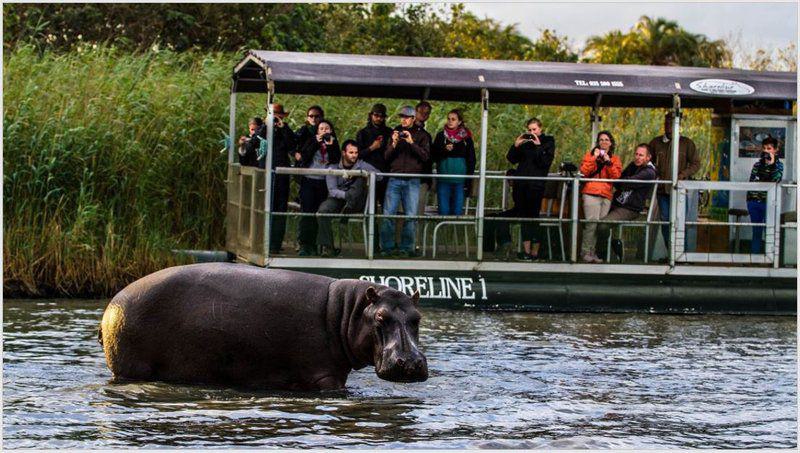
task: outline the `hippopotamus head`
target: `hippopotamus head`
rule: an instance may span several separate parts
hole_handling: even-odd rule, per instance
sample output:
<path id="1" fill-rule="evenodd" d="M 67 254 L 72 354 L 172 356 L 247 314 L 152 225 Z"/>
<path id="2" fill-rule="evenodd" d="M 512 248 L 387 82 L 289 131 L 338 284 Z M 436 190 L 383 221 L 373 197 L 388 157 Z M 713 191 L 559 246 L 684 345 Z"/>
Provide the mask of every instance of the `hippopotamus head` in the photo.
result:
<path id="1" fill-rule="evenodd" d="M 365 321 L 370 324 L 374 348 L 374 362 L 377 375 L 384 380 L 399 382 L 421 382 L 427 380 L 428 376 L 427 360 L 423 353 L 418 349 L 420 313 L 418 309 L 419 301 L 419 292 L 410 297 L 402 292 L 390 288 L 382 291 L 379 295 L 375 288 L 370 285 L 365 294 L 368 304 L 364 311 Z"/>

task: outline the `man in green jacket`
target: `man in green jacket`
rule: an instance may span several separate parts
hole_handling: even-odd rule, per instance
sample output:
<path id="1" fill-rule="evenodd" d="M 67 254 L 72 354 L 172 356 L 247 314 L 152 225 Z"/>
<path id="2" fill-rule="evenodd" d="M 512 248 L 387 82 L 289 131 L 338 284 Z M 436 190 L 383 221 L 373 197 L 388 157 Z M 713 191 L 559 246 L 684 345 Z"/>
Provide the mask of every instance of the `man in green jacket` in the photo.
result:
<path id="1" fill-rule="evenodd" d="M 672 179 L 672 133 L 674 113 L 671 111 L 666 114 L 664 121 L 664 134 L 652 139 L 649 144 L 653 151 L 659 180 L 664 180 L 668 181 Z M 678 147 L 678 180 L 689 180 L 700 168 L 701 164 L 695 143 L 689 138 L 681 135 Z M 657 197 L 659 212 L 660 221 L 669 221 L 671 196 L 671 189 L 669 185 L 658 184 Z M 690 192 L 687 198 L 686 221 L 697 221 L 697 192 Z M 685 250 L 689 251 L 694 250 L 696 243 L 696 227 L 686 228 Z M 662 225 L 661 229 L 668 251 L 670 243 L 670 225 Z"/>

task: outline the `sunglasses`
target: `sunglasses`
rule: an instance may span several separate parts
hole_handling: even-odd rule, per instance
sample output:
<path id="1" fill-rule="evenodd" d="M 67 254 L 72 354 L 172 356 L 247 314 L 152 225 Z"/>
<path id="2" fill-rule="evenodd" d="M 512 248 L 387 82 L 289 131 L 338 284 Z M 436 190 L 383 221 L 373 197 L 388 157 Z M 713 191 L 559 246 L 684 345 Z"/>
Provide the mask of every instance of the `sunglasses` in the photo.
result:
<path id="1" fill-rule="evenodd" d="M 311 118 L 321 118 L 321 115 L 314 114 L 310 114 L 306 117 Z"/>

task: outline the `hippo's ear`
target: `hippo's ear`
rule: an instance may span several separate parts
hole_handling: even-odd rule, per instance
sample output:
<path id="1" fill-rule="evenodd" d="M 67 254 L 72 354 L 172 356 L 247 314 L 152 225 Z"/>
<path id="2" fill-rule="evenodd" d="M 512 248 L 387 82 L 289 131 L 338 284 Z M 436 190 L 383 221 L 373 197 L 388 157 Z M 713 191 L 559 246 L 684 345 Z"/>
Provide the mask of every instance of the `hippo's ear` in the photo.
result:
<path id="1" fill-rule="evenodd" d="M 369 286 L 366 291 L 366 296 L 368 303 L 368 304 L 372 304 L 378 302 L 379 298 L 378 294 L 373 286 Z"/>
<path id="2" fill-rule="evenodd" d="M 416 308 L 417 306 L 418 308 L 419 304 L 420 295 L 418 290 L 416 290 L 414 294 L 411 297 L 413 303 Z"/>

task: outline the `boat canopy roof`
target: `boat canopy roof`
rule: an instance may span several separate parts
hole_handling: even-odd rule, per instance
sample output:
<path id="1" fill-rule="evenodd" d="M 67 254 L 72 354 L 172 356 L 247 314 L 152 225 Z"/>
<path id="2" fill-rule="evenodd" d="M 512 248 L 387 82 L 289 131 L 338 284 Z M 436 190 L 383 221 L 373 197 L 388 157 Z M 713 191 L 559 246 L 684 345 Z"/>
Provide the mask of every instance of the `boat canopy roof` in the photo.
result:
<path id="1" fill-rule="evenodd" d="M 267 92 L 267 73 L 273 82 L 276 93 L 361 97 L 419 99 L 479 102 L 481 88 L 488 88 L 492 102 L 526 104 L 631 107 L 672 107 L 672 94 L 679 94 L 683 107 L 700 107 L 726 110 L 735 104 L 744 105 L 760 102 L 783 109 L 791 109 L 791 103 L 797 100 L 797 74 L 793 72 L 778 72 L 686 67 L 538 62 L 498 60 L 316 53 L 250 50 L 233 71 L 233 92 Z"/>

